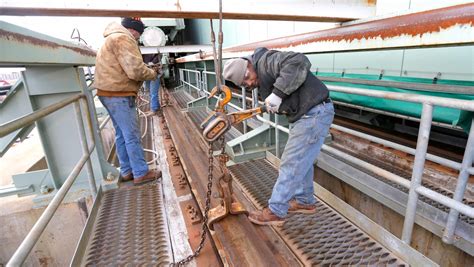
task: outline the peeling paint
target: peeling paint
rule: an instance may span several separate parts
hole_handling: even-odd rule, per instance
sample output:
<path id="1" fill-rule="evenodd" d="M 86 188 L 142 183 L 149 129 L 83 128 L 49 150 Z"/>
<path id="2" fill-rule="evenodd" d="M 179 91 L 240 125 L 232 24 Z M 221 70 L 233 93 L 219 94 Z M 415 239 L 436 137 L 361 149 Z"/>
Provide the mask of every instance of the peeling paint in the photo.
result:
<path id="1" fill-rule="evenodd" d="M 0 28 L 0 39 L 5 39 L 11 41 L 15 41 L 21 43 L 26 43 L 31 44 L 35 46 L 44 47 L 54 49 L 58 49 L 62 48 L 73 51 L 73 52 L 78 53 L 84 56 L 94 57 L 96 56 L 96 52 L 90 49 L 73 46 L 64 45 L 30 36 L 25 35 L 4 30 Z"/>

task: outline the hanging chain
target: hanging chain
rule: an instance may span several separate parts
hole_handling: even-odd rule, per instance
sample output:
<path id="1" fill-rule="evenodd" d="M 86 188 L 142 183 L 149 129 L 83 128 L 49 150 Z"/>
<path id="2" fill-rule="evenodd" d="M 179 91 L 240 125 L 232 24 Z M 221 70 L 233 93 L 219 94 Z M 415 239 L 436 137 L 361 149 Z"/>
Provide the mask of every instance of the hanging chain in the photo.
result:
<path id="1" fill-rule="evenodd" d="M 212 191 L 213 179 L 214 161 L 213 152 L 212 146 L 213 142 L 208 142 L 209 147 L 208 152 L 208 177 L 207 190 L 205 202 L 204 218 L 201 227 L 201 233 L 200 242 L 197 248 L 192 255 L 190 255 L 176 263 L 171 263 L 170 266 L 184 266 L 199 255 L 204 245 L 206 238 L 206 234 L 208 218 L 208 213 L 210 209 L 211 195 Z M 221 142 L 220 149 L 222 155 L 225 151 L 225 137 L 220 137 Z"/>
<path id="2" fill-rule="evenodd" d="M 199 255 L 204 245 L 206 238 L 206 234 L 208 218 L 208 213 L 210 209 L 211 196 L 212 192 L 213 178 L 214 163 L 212 146 L 214 142 L 208 142 L 208 180 L 203 222 L 202 222 L 200 242 L 197 248 L 192 255 L 190 255 L 176 263 L 171 263 L 170 266 L 184 266 Z M 211 40 L 213 48 L 214 61 L 218 88 L 221 89 L 222 82 L 221 77 L 222 79 L 222 45 L 223 41 L 222 24 L 222 0 L 219 0 L 219 30 L 218 43 L 219 41 L 218 51 L 216 51 L 215 44 L 215 36 L 213 28 L 212 19 L 210 20 L 211 26 Z M 225 137 L 223 136 L 219 138 L 221 140 L 220 149 L 221 154 L 225 154 Z"/>

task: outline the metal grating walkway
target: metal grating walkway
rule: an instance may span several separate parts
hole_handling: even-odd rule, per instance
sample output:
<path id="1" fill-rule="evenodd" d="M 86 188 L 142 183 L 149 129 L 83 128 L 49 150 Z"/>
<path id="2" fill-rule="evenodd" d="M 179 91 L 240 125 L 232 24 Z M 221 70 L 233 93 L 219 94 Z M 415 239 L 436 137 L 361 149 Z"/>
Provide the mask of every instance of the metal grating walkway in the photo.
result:
<path id="1" fill-rule="evenodd" d="M 169 239 L 167 233 L 168 229 L 164 216 L 164 212 L 161 186 L 158 182 L 141 186 L 127 187 L 105 192 L 103 199 L 85 255 L 83 264 L 89 266 L 130 266 L 145 265 L 162 266 L 169 265 L 170 261 Z"/>
<path id="2" fill-rule="evenodd" d="M 189 94 L 189 93 L 184 90 L 176 90 L 169 93 L 176 99 L 178 105 L 181 109 L 185 109 L 188 107 L 187 104 L 189 102 L 195 99 Z"/>
<path id="3" fill-rule="evenodd" d="M 293 214 L 288 217 L 283 227 L 276 229 L 288 243 L 295 253 L 299 255 L 311 265 L 326 266 L 364 265 L 391 266 L 408 266 L 402 261 L 326 204 L 318 200 L 317 205 L 317 213 L 312 215 Z M 229 167 L 232 175 L 257 204 L 261 208 L 266 206 L 278 174 L 277 170 L 267 160 L 261 159 L 234 165 Z"/>

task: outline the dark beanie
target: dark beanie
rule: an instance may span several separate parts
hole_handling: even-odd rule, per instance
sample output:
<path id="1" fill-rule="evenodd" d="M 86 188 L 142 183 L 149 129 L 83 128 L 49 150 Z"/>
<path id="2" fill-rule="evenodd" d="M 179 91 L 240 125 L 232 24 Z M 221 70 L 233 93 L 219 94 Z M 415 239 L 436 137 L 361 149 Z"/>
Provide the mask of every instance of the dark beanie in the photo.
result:
<path id="1" fill-rule="evenodd" d="M 143 23 L 140 19 L 127 17 L 122 19 L 121 24 L 123 26 L 126 28 L 134 29 L 135 30 L 141 34 L 145 31 L 144 30 L 145 27 Z"/>

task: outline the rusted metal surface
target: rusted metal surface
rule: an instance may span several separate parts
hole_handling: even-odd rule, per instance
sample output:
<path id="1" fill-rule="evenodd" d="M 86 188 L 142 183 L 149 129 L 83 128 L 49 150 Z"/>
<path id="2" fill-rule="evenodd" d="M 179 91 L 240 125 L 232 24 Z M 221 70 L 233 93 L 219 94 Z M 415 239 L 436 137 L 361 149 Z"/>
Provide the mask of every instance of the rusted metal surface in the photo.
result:
<path id="1" fill-rule="evenodd" d="M 333 131 L 334 140 L 331 146 L 343 151 L 358 158 L 410 180 L 411 176 L 411 171 L 414 157 L 410 155 L 397 155 L 399 152 L 384 148 L 379 148 L 373 144 L 370 144 L 358 138 L 347 135 L 338 131 Z M 454 193 L 445 187 L 450 186 L 454 189 L 456 179 L 453 175 L 453 181 L 447 184 L 441 184 L 442 181 L 434 180 L 432 176 L 425 174 L 431 169 L 432 174 L 436 172 L 432 168 L 438 168 L 437 172 L 443 173 L 442 178 L 446 180 L 452 170 L 440 169 L 438 165 L 428 163 L 425 169 L 425 173 L 422 185 L 445 196 L 452 198 Z M 421 201 L 447 213 L 449 208 L 424 196 L 419 196 Z M 375 174 L 370 174 L 374 177 L 403 192 L 408 193 L 408 189 L 400 185 L 383 178 Z M 459 219 L 470 226 L 474 226 L 474 219 L 461 213 Z M 466 196 L 462 202 L 467 205 L 474 207 L 474 200 Z M 359 169 L 357 166 L 347 163 L 347 164 Z M 383 158 L 379 155 L 385 155 Z"/>
<path id="2" fill-rule="evenodd" d="M 176 154 L 177 152 L 170 134 L 166 119 L 162 115 L 159 119 L 154 121 L 159 123 L 160 128 L 164 138 L 163 143 L 165 149 L 166 157 L 168 161 L 169 171 L 174 189 L 179 201 L 179 205 L 183 214 L 187 232 L 188 241 L 192 249 L 195 248 L 199 245 L 201 233 L 201 213 L 195 199 L 192 198 L 191 192 L 185 172 L 182 165 L 180 163 L 173 167 L 173 154 Z M 217 252 L 214 248 L 214 244 L 209 233 L 206 233 L 206 242 L 199 256 L 196 260 L 197 266 L 221 266 Z M 164 100 L 165 96 L 162 92 L 160 99 Z M 179 260 L 181 258 L 175 254 L 175 260 Z M 162 101 L 162 104 L 171 104 L 166 101 Z"/>
<path id="3" fill-rule="evenodd" d="M 312 215 L 295 214 L 288 216 L 282 228 L 274 228 L 277 232 L 281 234 L 296 254 L 301 256 L 304 260 L 305 265 L 321 265 L 325 266 L 338 265 L 342 266 L 349 265 L 375 265 L 408 266 L 402 261 L 323 202 L 318 200 L 317 205 L 317 213 Z M 233 175 L 251 196 L 260 208 L 266 206 L 273 186 L 279 173 L 267 160 L 261 159 L 235 165 L 229 167 Z"/>
<path id="4" fill-rule="evenodd" d="M 246 216 L 242 215 L 231 216 L 215 223 L 212 235 L 217 248 L 224 264 L 232 266 L 295 266 L 299 265 L 299 261 L 286 249 L 281 244 L 276 235 L 267 229 L 260 229 L 249 222 Z M 168 126 L 174 141 L 181 160 L 182 165 L 192 189 L 193 194 L 196 199 L 202 211 L 205 202 L 208 166 L 207 155 L 207 146 L 203 141 L 199 130 L 194 127 L 191 122 L 186 119 L 177 105 L 175 100 L 171 97 L 171 104 L 164 108 L 164 113 L 168 122 Z M 219 200 L 211 197 L 211 207 L 219 206 Z M 214 177 L 219 177 L 221 174 L 216 163 L 214 170 Z M 236 192 L 238 200 L 242 200 L 240 192 Z M 217 192 L 217 187 L 213 185 L 213 192 Z M 274 250 L 278 248 L 278 252 Z"/>
<path id="5" fill-rule="evenodd" d="M 15 25 L 0 21 L 0 43 L 4 52 L 3 56 L 0 60 L 0 64 L 11 64 L 11 65 L 48 63 L 53 64 L 64 64 L 93 65 L 95 62 L 96 53 L 94 50 L 76 45 L 29 30 Z"/>
<path id="6" fill-rule="evenodd" d="M 170 253 L 167 224 L 164 215 L 163 203 L 160 184 L 157 183 L 147 184 L 147 185 L 123 188 L 106 192 L 98 216 L 91 241 L 87 249 L 83 264 L 89 266 L 114 266 L 130 264 L 135 265 L 142 265 L 146 264 L 159 265 L 168 265 L 170 262 Z"/>
<path id="7" fill-rule="evenodd" d="M 170 18 L 184 18 L 217 19 L 219 14 L 217 10 L 218 4 L 217 0 L 196 1 L 192 0 L 161 0 L 159 5 L 151 5 L 146 1 L 126 1 L 120 1 L 105 4 L 99 1 L 59 1 L 38 3 L 26 0 L 16 0 L 12 1 L 4 0 L 0 15 L 43 16 L 66 16 L 133 17 Z M 273 20 L 298 21 L 343 22 L 368 17 L 375 14 L 375 0 L 353 0 L 349 1 L 315 0 L 311 1 L 301 0 L 284 0 L 274 1 L 270 7 L 267 2 L 251 1 L 227 0 L 223 5 L 223 18 L 229 19 Z"/>
<path id="8" fill-rule="evenodd" d="M 286 51 L 295 51 L 305 53 L 313 53 L 343 51 L 353 51 L 424 47 L 454 45 L 468 45 L 474 43 L 474 37 L 471 33 L 474 29 L 474 3 L 473 3 L 415 13 L 365 22 L 331 29 L 295 35 L 230 47 L 223 49 L 223 58 L 229 58 L 249 55 L 258 47 L 265 47 L 272 49 Z M 175 61 L 179 63 L 213 59 L 212 53 L 206 52 L 179 58 Z"/>

